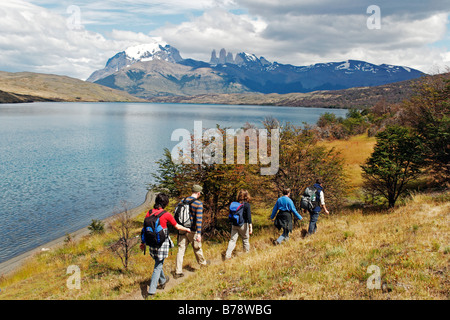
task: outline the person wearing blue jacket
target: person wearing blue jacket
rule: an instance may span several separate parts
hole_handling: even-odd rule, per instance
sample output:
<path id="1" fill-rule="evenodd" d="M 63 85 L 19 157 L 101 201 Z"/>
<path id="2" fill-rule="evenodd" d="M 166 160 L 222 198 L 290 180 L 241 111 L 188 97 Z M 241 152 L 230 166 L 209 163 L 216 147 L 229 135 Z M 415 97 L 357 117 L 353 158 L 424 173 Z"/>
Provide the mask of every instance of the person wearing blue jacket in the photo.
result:
<path id="1" fill-rule="evenodd" d="M 291 190 L 288 188 L 282 190 L 283 196 L 277 199 L 277 201 L 272 211 L 271 220 L 274 220 L 274 225 L 280 230 L 282 227 L 283 232 L 277 240 L 274 240 L 274 244 L 277 245 L 281 244 L 283 241 L 287 241 L 289 238 L 289 234 L 293 228 L 293 220 L 292 213 L 297 219 L 301 220 L 302 216 L 298 213 L 293 202 L 290 198 L 290 194 Z"/>

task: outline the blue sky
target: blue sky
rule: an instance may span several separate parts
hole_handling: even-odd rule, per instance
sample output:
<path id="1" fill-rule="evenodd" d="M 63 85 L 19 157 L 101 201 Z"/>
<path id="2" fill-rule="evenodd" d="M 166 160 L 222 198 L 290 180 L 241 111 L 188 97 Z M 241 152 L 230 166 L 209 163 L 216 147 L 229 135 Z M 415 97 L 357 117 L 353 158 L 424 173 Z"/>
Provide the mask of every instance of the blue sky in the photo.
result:
<path id="1" fill-rule="evenodd" d="M 106 34 L 113 29 L 120 30 L 148 33 L 166 24 L 172 24 L 177 25 L 203 13 L 205 9 L 210 8 L 209 1 L 121 1 L 98 1 L 78 0 L 74 1 L 70 0 L 57 1 L 51 0 L 30 0 L 29 2 L 50 10 L 61 15 L 71 15 L 66 11 L 69 6 L 74 5 L 80 7 L 82 22 L 86 29 L 96 32 L 100 32 Z"/>
<path id="2" fill-rule="evenodd" d="M 443 72 L 450 63 L 450 27 L 449 20 L 450 6 L 448 0 L 411 1 L 371 0 L 231 0 L 170 0 L 166 1 L 146 0 L 92 0 L 9 0 L 0 2 L 0 71 L 29 71 L 62 74 L 85 79 L 94 71 L 103 67 L 108 59 L 116 53 L 124 50 L 129 46 L 161 40 L 177 48 L 183 57 L 208 61 L 212 50 L 224 48 L 233 53 L 246 52 L 274 61 L 296 65 L 306 65 L 323 62 L 342 61 L 349 59 L 362 60 L 377 64 L 395 64 L 415 68 L 428 73 Z M 375 3 L 380 11 L 380 29 L 368 29 L 367 22 L 371 15 L 367 13 L 367 8 Z M 73 21 L 80 27 L 73 28 Z"/>

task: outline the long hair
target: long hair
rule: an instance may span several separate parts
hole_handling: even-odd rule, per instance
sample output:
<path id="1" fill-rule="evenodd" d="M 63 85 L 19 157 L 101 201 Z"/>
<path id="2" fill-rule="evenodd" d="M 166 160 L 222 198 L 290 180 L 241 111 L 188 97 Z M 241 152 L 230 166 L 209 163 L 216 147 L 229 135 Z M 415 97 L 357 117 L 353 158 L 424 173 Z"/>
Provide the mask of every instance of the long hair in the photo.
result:
<path id="1" fill-rule="evenodd" d="M 248 191 L 243 189 L 241 189 L 238 194 L 237 199 L 238 202 L 249 202 L 251 199 L 251 197 Z"/>

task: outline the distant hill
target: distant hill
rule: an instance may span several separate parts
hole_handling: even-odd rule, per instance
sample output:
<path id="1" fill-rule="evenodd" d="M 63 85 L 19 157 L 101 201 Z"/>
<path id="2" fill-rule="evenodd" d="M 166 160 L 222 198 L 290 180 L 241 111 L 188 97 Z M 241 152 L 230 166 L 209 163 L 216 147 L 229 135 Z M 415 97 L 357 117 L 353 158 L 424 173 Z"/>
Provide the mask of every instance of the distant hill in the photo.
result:
<path id="1" fill-rule="evenodd" d="M 103 69 L 96 71 L 86 80 L 116 89 L 124 90 L 133 95 L 146 99 L 163 96 L 184 96 L 253 93 L 275 94 L 306 93 L 322 90 L 339 90 L 357 87 L 370 87 L 383 85 L 417 78 L 425 74 L 417 70 L 407 67 L 384 64 L 378 65 L 363 61 L 349 60 L 339 62 L 321 63 L 305 66 L 297 66 L 269 61 L 263 57 L 259 57 L 245 52 L 238 53 L 234 56 L 223 48 L 220 52 L 219 58 L 213 50 L 209 63 L 191 59 L 183 59 L 177 49 L 163 42 L 156 42 L 128 48 L 109 59 Z"/>
<path id="2" fill-rule="evenodd" d="M 344 108 L 361 108 L 373 106 L 380 101 L 384 101 L 389 104 L 399 103 L 411 96 L 413 92 L 412 85 L 418 80 L 408 80 L 390 84 L 372 87 L 362 87 L 339 90 L 317 91 L 308 93 L 270 94 L 251 93 L 239 94 L 207 94 L 191 96 L 177 96 L 155 97 L 148 99 L 152 102 L 179 103 L 229 104 L 238 105 L 269 105 L 286 106 L 309 107 Z"/>
<path id="3" fill-rule="evenodd" d="M 118 101 L 131 102 L 135 102 L 144 101 L 125 92 L 106 87 L 96 84 L 64 76 L 26 72 L 12 73 L 0 71 L 0 103 L 34 102 L 41 101 L 65 101 L 72 102 L 79 101 L 94 102 L 105 101 L 114 102 Z"/>
<path id="4" fill-rule="evenodd" d="M 35 102 L 50 101 L 54 101 L 56 100 L 47 99 L 40 97 L 32 96 L 28 95 L 24 95 L 7 92 L 1 91 L 0 89 L 0 103 L 18 103 Z"/>

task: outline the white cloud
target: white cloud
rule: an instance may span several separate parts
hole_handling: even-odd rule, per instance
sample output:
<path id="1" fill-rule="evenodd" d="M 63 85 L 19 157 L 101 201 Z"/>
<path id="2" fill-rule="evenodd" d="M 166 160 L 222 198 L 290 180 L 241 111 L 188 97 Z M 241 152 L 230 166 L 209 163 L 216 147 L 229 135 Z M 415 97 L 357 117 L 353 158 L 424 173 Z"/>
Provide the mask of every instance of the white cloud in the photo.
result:
<path id="1" fill-rule="evenodd" d="M 110 40 L 100 34 L 86 30 L 81 24 L 81 30 L 73 29 L 72 15 L 62 16 L 41 7 L 19 0 L 11 0 L 0 4 L 0 50 L 2 59 L 0 61 L 0 70 L 7 71 L 27 71 L 60 74 L 85 79 L 94 71 L 103 67 L 109 58 L 129 46 L 148 41 L 152 39 L 142 33 L 137 33 L 115 30 L 110 33 Z"/>
<path id="2" fill-rule="evenodd" d="M 66 23 L 75 16 L 66 10 L 74 1 L 32 0 L 32 4 L 23 0 L 10 0 L 0 2 L 0 70 L 11 71 L 30 71 L 63 74 L 85 79 L 94 71 L 103 67 L 109 58 L 131 45 L 151 42 L 153 37 L 159 37 L 179 50 L 183 58 L 191 58 L 208 61 L 212 50 L 224 48 L 235 54 L 243 51 L 263 56 L 269 60 L 298 65 L 357 59 L 379 64 L 383 63 L 404 65 L 432 73 L 436 68 L 443 69 L 449 64 L 449 47 L 432 45 L 448 37 L 448 10 L 444 0 L 422 1 L 414 0 L 405 5 L 393 1 L 381 0 L 377 1 L 381 9 L 381 30 L 369 30 L 366 23 L 369 16 L 365 10 L 372 0 L 351 1 L 317 0 L 298 1 L 294 0 L 208 0 L 191 1 L 179 0 L 158 1 L 130 0 L 99 0 L 95 1 L 79 0 L 81 30 L 73 30 Z M 152 25 L 153 19 L 163 20 L 178 14 L 185 15 L 184 22 L 175 22 L 169 19 L 157 28 Z M 91 26 L 105 26 L 103 34 L 90 31 Z M 139 32 L 129 31 L 130 24 L 143 26 Z M 46 9 L 37 4 L 53 9 Z"/>
<path id="3" fill-rule="evenodd" d="M 243 51 L 263 56 L 269 60 L 298 65 L 306 65 L 320 62 L 339 61 L 350 59 L 357 59 L 379 64 L 383 63 L 405 65 L 427 72 L 437 64 L 443 64 L 442 59 L 445 49 L 431 48 L 431 44 L 444 38 L 447 31 L 448 13 L 440 11 L 436 3 L 428 12 L 422 2 L 412 3 L 410 7 L 383 3 L 381 18 L 381 29 L 368 29 L 367 20 L 371 15 L 366 13 L 367 6 L 363 5 L 356 6 L 349 1 L 337 2 L 328 0 L 322 1 L 304 1 L 300 4 L 296 1 L 267 1 L 245 0 L 237 3 L 246 4 L 250 14 L 235 15 L 225 10 L 208 10 L 202 15 L 182 24 L 165 26 L 156 30 L 166 41 L 179 49 L 184 57 L 187 55 L 199 59 L 207 60 L 212 49 L 224 48 L 234 53 Z M 409 7 L 412 11 L 406 14 Z"/>
<path id="4" fill-rule="evenodd" d="M 235 53 L 250 49 L 255 52 L 263 52 L 263 47 L 267 42 L 261 42 L 260 34 L 266 27 L 264 21 L 245 15 L 235 15 L 223 9 L 212 9 L 205 12 L 202 16 L 194 18 L 190 21 L 182 23 L 178 25 L 168 25 L 154 31 L 154 33 L 159 35 L 168 43 L 178 48 L 181 52 L 184 58 L 192 58 L 209 61 L 211 51 L 214 49 L 219 50 L 224 47 L 229 51 Z"/>

